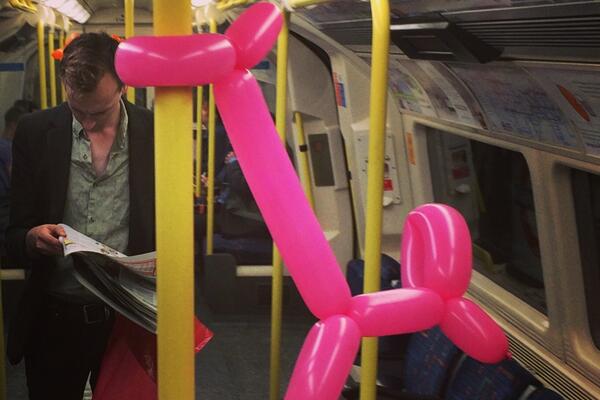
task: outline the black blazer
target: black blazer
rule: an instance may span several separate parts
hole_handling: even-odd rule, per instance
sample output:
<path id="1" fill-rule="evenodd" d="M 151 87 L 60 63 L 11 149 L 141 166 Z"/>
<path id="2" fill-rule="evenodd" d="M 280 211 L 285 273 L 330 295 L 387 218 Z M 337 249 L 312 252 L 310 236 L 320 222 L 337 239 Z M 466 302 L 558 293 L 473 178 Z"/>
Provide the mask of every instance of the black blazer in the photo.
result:
<path id="1" fill-rule="evenodd" d="M 10 221 L 6 234 L 7 253 L 12 262 L 18 266 L 29 270 L 24 292 L 9 330 L 7 349 L 10 363 L 20 362 L 31 333 L 32 324 L 40 309 L 50 274 L 56 266 L 52 257 L 28 258 L 25 248 L 25 237 L 30 228 L 43 224 L 56 224 L 62 222 L 65 205 L 70 166 L 72 141 L 72 115 L 67 104 L 63 103 L 57 107 L 25 116 L 19 122 L 13 143 L 13 165 L 12 169 Z M 154 176 L 154 128 L 152 112 L 125 101 L 128 119 L 130 212 L 130 224 L 127 254 L 137 254 L 155 250 L 155 199 Z"/>

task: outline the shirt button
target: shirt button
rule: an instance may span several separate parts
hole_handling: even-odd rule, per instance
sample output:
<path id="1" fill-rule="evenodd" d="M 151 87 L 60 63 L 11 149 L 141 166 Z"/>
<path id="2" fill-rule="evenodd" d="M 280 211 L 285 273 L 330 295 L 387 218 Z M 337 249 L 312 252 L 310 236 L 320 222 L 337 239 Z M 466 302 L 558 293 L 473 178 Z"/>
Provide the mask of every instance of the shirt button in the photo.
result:
<path id="1" fill-rule="evenodd" d="M 84 160 L 87 160 L 87 154 L 84 154 L 83 157 Z"/>
<path id="2" fill-rule="evenodd" d="M 91 217 L 89 217 L 89 222 L 92 223 L 94 222 L 94 219 Z"/>

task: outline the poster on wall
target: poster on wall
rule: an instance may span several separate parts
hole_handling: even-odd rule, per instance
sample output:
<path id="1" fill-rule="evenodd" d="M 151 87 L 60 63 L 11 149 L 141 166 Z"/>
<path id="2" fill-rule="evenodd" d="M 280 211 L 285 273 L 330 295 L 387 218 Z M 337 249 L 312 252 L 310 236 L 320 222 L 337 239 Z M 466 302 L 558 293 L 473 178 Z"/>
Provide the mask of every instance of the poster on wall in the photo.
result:
<path id="1" fill-rule="evenodd" d="M 523 69 L 514 67 L 492 67 L 475 65 L 453 64 L 447 64 L 467 86 L 476 97 L 484 111 L 491 131 L 503 131 L 520 137 L 566 148 L 578 148 L 578 140 L 575 132 L 562 111 L 548 95 L 544 89 Z"/>
<path id="2" fill-rule="evenodd" d="M 393 96 L 397 101 L 400 107 L 406 110 L 433 117 L 437 117 L 434 107 L 426 92 L 420 83 L 403 64 L 403 61 L 397 57 L 391 56 L 389 62 L 389 72 L 388 85 Z"/>
<path id="3" fill-rule="evenodd" d="M 540 67 L 526 68 L 534 78 L 548 93 L 577 129 L 587 154 L 600 157 L 600 70 L 559 69 Z"/>
<path id="4" fill-rule="evenodd" d="M 484 129 L 486 126 L 481 109 L 475 99 L 468 92 L 460 82 L 447 70 L 443 64 L 437 62 L 421 61 L 412 62 L 407 60 L 403 63 L 407 68 L 423 86 L 434 106 L 440 118 L 451 121 L 469 125 Z"/>

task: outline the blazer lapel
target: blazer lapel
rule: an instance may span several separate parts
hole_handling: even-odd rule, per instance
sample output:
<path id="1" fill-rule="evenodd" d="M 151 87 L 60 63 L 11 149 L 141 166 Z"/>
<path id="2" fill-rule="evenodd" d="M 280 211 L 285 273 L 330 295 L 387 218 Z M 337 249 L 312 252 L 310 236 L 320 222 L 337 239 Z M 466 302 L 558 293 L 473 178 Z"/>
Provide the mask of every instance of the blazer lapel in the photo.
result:
<path id="1" fill-rule="evenodd" d="M 155 203 L 154 170 L 154 129 L 152 115 L 149 111 L 136 107 L 129 102 L 125 102 L 128 115 L 129 161 L 130 215 L 130 223 L 128 253 L 135 254 L 151 251 L 155 249 Z"/>
<path id="2" fill-rule="evenodd" d="M 46 138 L 47 142 L 49 164 L 46 172 L 49 177 L 48 181 L 49 205 L 49 220 L 55 222 L 61 222 L 63 217 L 69 176 L 72 142 L 72 115 L 66 103 L 64 103 L 57 108 L 57 116 L 55 120 L 54 128 L 49 130 Z"/>

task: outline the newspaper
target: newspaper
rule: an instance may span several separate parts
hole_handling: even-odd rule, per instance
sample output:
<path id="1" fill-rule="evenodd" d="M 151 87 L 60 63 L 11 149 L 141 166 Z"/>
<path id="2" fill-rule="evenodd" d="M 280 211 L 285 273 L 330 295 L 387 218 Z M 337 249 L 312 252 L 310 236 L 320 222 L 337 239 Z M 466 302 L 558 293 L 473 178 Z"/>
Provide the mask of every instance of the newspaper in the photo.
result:
<path id="1" fill-rule="evenodd" d="M 73 256 L 74 262 L 75 276 L 82 285 L 123 315 L 149 331 L 156 333 L 156 252 L 152 252 L 133 256 L 127 256 L 87 236 L 64 224 L 60 224 L 65 230 L 67 236 L 61 239 L 65 256 Z"/>

